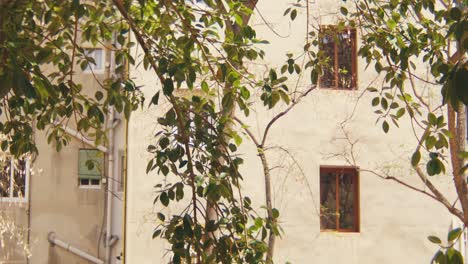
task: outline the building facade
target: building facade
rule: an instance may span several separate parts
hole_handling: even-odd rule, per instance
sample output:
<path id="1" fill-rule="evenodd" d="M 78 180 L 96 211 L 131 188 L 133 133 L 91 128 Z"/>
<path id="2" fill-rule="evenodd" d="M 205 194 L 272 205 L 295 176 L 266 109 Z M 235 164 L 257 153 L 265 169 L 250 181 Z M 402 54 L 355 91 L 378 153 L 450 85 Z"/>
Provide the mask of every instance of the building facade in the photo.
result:
<path id="1" fill-rule="evenodd" d="M 393 128 L 385 135 L 370 104 L 372 97 L 364 90 L 380 80 L 372 65 L 366 70 L 366 62 L 355 54 L 360 45 L 359 30 L 348 29 L 337 33 L 341 44 L 328 34 L 322 37 L 322 47 L 332 59 L 334 71 L 326 71 L 319 82 L 319 86 L 272 128 L 267 148 L 277 147 L 278 151 L 268 151 L 271 167 L 277 168 L 272 173 L 275 206 L 280 212 L 280 223 L 284 231 L 275 248 L 275 263 L 286 263 L 428 263 L 438 248 L 426 240 L 431 233 L 444 238 L 452 220 L 445 208 L 423 195 L 391 181 L 384 180 L 374 173 L 384 171 L 414 186 L 425 188 L 413 172 L 409 160 L 418 140 L 411 136 L 409 122 L 401 121 L 399 129 Z M 144 109 L 133 113 L 129 123 L 128 162 L 128 202 L 126 238 L 126 263 L 167 263 L 171 257 L 170 248 L 162 239 L 152 239 L 152 232 L 159 222 L 156 213 L 176 214 L 180 208 L 172 206 L 166 208 L 160 204 L 153 205 L 156 184 L 166 181 L 164 176 L 145 172 L 146 164 L 151 157 L 145 150 L 160 129 L 157 120 L 170 106 L 164 103 L 158 108 Z M 256 11 L 251 21 L 260 39 L 266 39 L 271 43 L 262 47 L 266 54 L 264 63 L 279 69 L 283 65 L 288 52 L 296 54 L 302 51 L 307 28 L 305 15 L 299 16 L 292 23 L 283 14 L 288 6 L 288 1 L 259 1 L 257 7 L 263 13 L 263 18 Z M 242 191 L 260 206 L 265 203 L 263 172 L 257 154 L 256 146 L 245 139 L 240 148 L 244 161 L 242 172 L 244 179 Z M 316 26 L 332 30 L 339 22 L 337 14 L 343 1 L 310 1 L 310 16 Z M 262 102 L 252 99 L 253 106 L 249 118 L 238 115 L 255 135 L 261 136 L 265 126 L 280 110 L 265 110 Z M 154 84 L 159 82 L 152 72 L 135 67 L 130 70 L 130 77 L 142 81 L 144 94 L 150 98 L 155 91 Z M 431 181 L 455 201 L 450 177 L 436 176 Z M 440 103 L 440 99 L 435 93 L 436 89 L 425 89 L 423 94 L 430 103 Z M 339 74 L 337 67 L 347 70 Z M 301 85 L 308 85 L 306 80 Z"/>
<path id="2" fill-rule="evenodd" d="M 39 155 L 14 161 L 6 153 L 2 159 L 3 170 L 1 176 L 0 218 L 5 229 L 0 231 L 0 263 L 62 264 L 101 263 L 109 259 L 109 263 L 121 263 L 120 256 L 123 250 L 123 182 L 125 166 L 125 146 L 126 120 L 116 112 L 105 117 L 108 127 L 109 143 L 104 146 L 97 146 L 83 134 L 75 132 L 76 127 L 73 121 L 63 124 L 56 124 L 63 128 L 63 132 L 68 134 L 70 142 L 58 152 L 53 143 L 48 145 L 46 132 L 36 130 L 35 134 Z M 85 46 L 96 63 L 83 70 L 78 70 L 75 76 L 77 83 L 83 84 L 83 91 L 92 97 L 101 88 L 98 83 L 113 75 L 111 59 L 112 53 L 103 46 L 94 46 L 90 44 Z M 87 165 L 87 161 L 92 161 L 94 165 L 91 171 Z M 91 262 L 82 256 L 86 255 L 98 262 Z"/>
<path id="3" fill-rule="evenodd" d="M 275 263 L 427 263 L 438 248 L 425 239 L 430 235 L 445 236 L 452 220 L 446 209 L 424 196 L 393 182 L 381 179 L 375 172 L 386 172 L 424 190 L 423 184 L 411 171 L 409 159 L 417 141 L 409 136 L 411 129 L 408 123 L 402 122 L 399 129 L 392 129 L 387 136 L 375 122 L 376 117 L 370 104 L 372 97 L 363 91 L 379 77 L 355 54 L 360 45 L 359 30 L 333 31 L 341 1 L 311 1 L 311 16 L 317 25 L 331 30 L 321 38 L 321 46 L 333 60 L 333 71 L 326 71 L 320 80 L 318 87 L 272 128 L 268 147 L 278 149 L 267 153 L 271 165 L 280 169 L 272 171 L 274 196 L 274 206 L 280 210 L 279 222 L 284 231 L 275 248 Z M 170 106 L 164 101 L 159 107 L 138 109 L 128 122 L 116 113 L 106 118 L 112 132 L 111 143 L 105 146 L 96 146 L 75 132 L 73 123 L 63 127 L 72 138 L 70 144 L 57 153 L 53 145 L 47 144 L 45 132 L 37 132 L 39 157 L 13 162 L 6 154 L 2 159 L 0 190 L 0 219 L 8 229 L 0 231 L 0 254 L 0 263 L 64 264 L 93 263 L 133 264 L 168 263 L 170 258 L 170 249 L 164 241 L 152 238 L 153 230 L 158 223 L 157 212 L 176 213 L 181 209 L 173 206 L 166 208 L 153 202 L 156 195 L 154 186 L 164 181 L 164 176 L 146 172 L 147 163 L 151 157 L 146 148 L 160 129 L 157 120 Z M 298 16 L 293 24 L 282 14 L 288 6 L 288 1 L 259 1 L 258 6 L 264 17 L 255 12 L 251 22 L 260 38 L 268 39 L 271 43 L 263 47 L 267 55 L 263 63 L 280 67 L 284 62 L 286 53 L 302 51 L 307 28 L 305 16 Z M 242 189 L 260 208 L 265 198 L 262 168 L 258 160 L 256 146 L 245 140 L 239 151 L 244 157 L 243 175 L 245 179 Z M 111 51 L 89 45 L 90 54 L 96 61 L 96 65 L 78 74 L 79 81 L 91 95 L 100 88 L 88 71 L 94 71 L 99 81 L 112 74 Z M 261 102 L 252 99 L 253 113 L 243 120 L 256 135 L 260 135 L 268 122 L 279 110 L 266 111 Z M 146 99 L 153 96 L 158 78 L 150 71 L 145 71 L 140 65 L 130 68 L 130 76 L 142 89 Z M 450 177 L 434 176 L 433 183 L 455 200 Z M 427 89 L 424 94 L 428 101 L 439 102 L 440 98 Z M 93 169 L 86 168 L 88 159 L 96 163 Z M 141 49 L 133 48 L 134 57 L 141 55 Z M 260 75 L 262 70 L 253 68 Z"/>

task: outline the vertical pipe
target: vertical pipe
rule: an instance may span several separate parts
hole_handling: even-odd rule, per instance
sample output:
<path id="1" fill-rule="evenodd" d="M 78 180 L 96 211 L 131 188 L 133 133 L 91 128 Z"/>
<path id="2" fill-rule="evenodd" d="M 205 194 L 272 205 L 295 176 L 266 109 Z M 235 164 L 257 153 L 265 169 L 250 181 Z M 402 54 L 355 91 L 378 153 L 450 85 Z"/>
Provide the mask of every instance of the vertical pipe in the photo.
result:
<path id="1" fill-rule="evenodd" d="M 27 247 L 29 251 L 30 249 L 30 244 L 31 224 L 31 187 L 32 179 L 30 172 L 31 168 L 31 164 L 33 161 L 32 159 L 29 155 L 26 159 L 26 173 L 25 178 L 26 176 L 25 182 L 25 186 L 26 190 L 25 195 L 27 195 Z M 30 260 L 29 261 L 30 256 L 26 256 L 26 264 L 29 264 Z"/>
<path id="2" fill-rule="evenodd" d="M 111 248 L 109 243 L 111 239 L 112 233 L 112 196 L 114 181 L 113 173 L 114 165 L 113 130 L 112 126 L 113 120 L 114 111 L 113 107 L 110 107 L 108 117 L 108 130 L 109 128 L 108 137 L 108 164 L 107 187 L 107 202 L 106 225 L 106 244 L 105 242 L 106 250 L 106 263 L 111 264 L 110 258 Z"/>
<path id="3" fill-rule="evenodd" d="M 127 220 L 127 183 L 128 183 L 127 179 L 128 171 L 128 136 L 129 118 L 128 121 L 125 117 L 124 122 L 124 160 L 125 164 L 124 165 L 124 176 L 123 197 L 123 201 L 124 205 L 123 212 L 123 237 L 122 248 L 123 246 L 122 255 L 122 264 L 126 264 L 126 246 L 127 238 L 126 240 Z M 128 60 L 123 61 L 125 65 L 125 69 L 122 75 L 122 79 L 130 79 L 129 67 L 130 69 Z M 128 34 L 127 39 L 129 43 L 131 39 L 131 34 Z"/>
<path id="4" fill-rule="evenodd" d="M 110 106 L 108 112 L 106 130 L 108 130 L 108 169 L 106 185 L 107 195 L 106 230 L 106 237 L 105 235 L 106 242 L 105 244 L 106 248 L 105 262 L 108 264 L 112 263 L 110 259 L 111 249 L 110 242 L 112 234 L 112 195 L 114 183 L 114 177 L 113 173 L 114 165 L 114 137 L 113 132 L 114 128 L 113 124 L 114 118 L 114 110 L 113 106 Z M 106 46 L 106 60 L 105 79 L 109 79 L 111 70 L 111 52 Z M 110 47 L 110 42 L 106 44 Z"/>

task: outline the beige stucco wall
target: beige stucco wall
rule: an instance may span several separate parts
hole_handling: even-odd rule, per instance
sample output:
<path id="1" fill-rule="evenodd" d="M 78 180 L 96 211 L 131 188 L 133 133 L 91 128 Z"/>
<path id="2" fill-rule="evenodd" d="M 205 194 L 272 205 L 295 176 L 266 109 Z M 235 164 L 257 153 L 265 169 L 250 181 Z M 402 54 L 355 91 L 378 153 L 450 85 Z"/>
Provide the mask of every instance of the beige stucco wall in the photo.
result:
<path id="1" fill-rule="evenodd" d="M 383 180 L 368 172 L 360 171 L 360 233 L 319 232 L 319 165 L 350 165 L 345 159 L 333 154 L 349 153 L 350 148 L 340 127 L 341 121 L 348 120 L 345 130 L 352 142 L 356 140 L 354 150 L 356 163 L 361 169 L 374 170 L 383 169 L 415 186 L 424 189 L 417 177 L 409 168 L 409 158 L 416 145 L 407 117 L 403 118 L 399 130 L 392 126 L 388 135 L 383 134 L 380 124 L 375 125 L 376 117 L 371 108 L 369 95 L 361 95 L 363 91 L 375 78 L 375 72 L 364 70 L 366 62 L 358 60 L 358 91 L 342 91 L 318 89 L 314 91 L 273 127 L 268 142 L 269 146 L 283 146 L 291 152 L 304 171 L 303 176 L 297 167 L 291 166 L 292 162 L 284 153 L 271 151 L 268 155 L 271 166 L 282 165 L 283 169 L 273 170 L 274 204 L 280 211 L 280 222 L 285 232 L 276 245 L 276 263 L 357 263 L 428 263 L 437 248 L 429 243 L 425 237 L 435 234 L 445 238 L 451 219 L 447 210 L 429 198 L 390 181 Z M 157 118 L 168 107 L 163 102 L 161 106 L 142 109 L 133 114 L 129 124 L 128 197 L 126 263 L 165 263 L 170 255 L 168 246 L 161 240 L 151 240 L 152 232 L 157 223 L 156 214 L 159 210 L 177 212 L 176 208 L 163 209 L 160 205 L 152 206 L 155 195 L 154 185 L 163 181 L 164 177 L 155 173 L 145 174 L 146 164 L 150 157 L 146 152 L 147 145 L 154 141 L 153 135 L 158 131 Z M 285 52 L 302 52 L 306 29 L 304 13 L 292 23 L 282 15 L 288 1 L 259 1 L 258 8 L 276 32 L 285 37 L 275 35 L 258 15 L 254 15 L 252 23 L 256 28 L 258 36 L 268 39 L 271 44 L 263 46 L 267 54 L 266 62 L 279 68 L 286 59 Z M 243 193 L 252 197 L 259 207 L 264 201 L 263 176 L 258 158 L 255 154 L 256 148 L 245 139 L 240 151 L 244 156 L 245 164 L 242 168 L 244 178 Z M 322 24 L 335 24 L 340 1 L 311 1 L 311 16 Z M 244 120 L 259 137 L 267 123 L 281 108 L 268 111 L 256 103 L 250 117 Z M 158 88 L 153 84 L 158 82 L 155 75 L 140 68 L 131 68 L 131 75 L 142 88 L 149 99 Z M 454 201 L 451 178 L 447 176 L 437 176 L 430 179 Z M 429 95 L 424 85 L 418 84 Z M 439 102 L 440 98 L 433 98 L 434 103 Z"/>
<path id="2" fill-rule="evenodd" d="M 4 203 L 0 202 L 0 211 L 11 217 L 18 227 L 28 230 L 28 209 L 30 214 L 30 254 L 29 264 L 82 264 L 91 263 L 57 246 L 51 246 L 47 239 L 49 232 L 55 232 L 56 238 L 66 242 L 79 249 L 101 259 L 105 259 L 105 252 L 104 241 L 106 230 L 106 185 L 102 183 L 100 188 L 80 188 L 78 182 L 78 156 L 80 148 L 93 148 L 71 136 L 70 144 L 57 153 L 54 144 L 47 144 L 47 137 L 45 132 L 37 131 L 35 136 L 39 154 L 31 166 L 30 185 L 30 203 Z M 113 214 L 112 234 L 117 236 L 118 240 L 114 245 L 111 254 L 112 264 L 122 263 L 115 258 L 122 252 L 123 195 L 117 191 L 118 182 L 113 182 L 112 200 Z M 117 176 L 121 167 L 118 161 L 118 153 L 124 151 L 125 139 L 125 125 L 124 118 L 116 113 L 116 118 L 121 120 L 114 130 L 114 160 L 114 172 Z M 8 240 L 5 250 L 0 250 L 0 263 L 11 263 L 26 263 L 26 256 L 19 246 Z M 75 81 L 83 85 L 83 92 L 93 97 L 95 93 L 99 88 L 92 74 L 81 72 L 78 67 Z M 96 74 L 101 83 L 104 78 L 104 73 Z M 67 125 L 72 128 L 76 125 L 73 119 Z M 3 256 L 8 252 L 16 251 L 16 255 Z M 28 233 L 24 231 L 25 241 Z"/>

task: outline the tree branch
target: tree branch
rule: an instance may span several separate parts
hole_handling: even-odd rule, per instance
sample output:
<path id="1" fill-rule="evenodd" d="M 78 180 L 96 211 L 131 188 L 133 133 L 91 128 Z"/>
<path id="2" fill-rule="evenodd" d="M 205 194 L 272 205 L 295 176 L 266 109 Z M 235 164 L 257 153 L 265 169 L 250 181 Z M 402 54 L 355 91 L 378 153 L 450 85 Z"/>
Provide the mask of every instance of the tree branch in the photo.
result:
<path id="1" fill-rule="evenodd" d="M 261 146 L 264 146 L 270 129 L 273 124 L 279 119 L 283 116 L 287 114 L 288 112 L 294 108 L 294 106 L 298 104 L 303 97 L 307 96 L 310 92 L 316 88 L 316 86 L 312 86 L 299 96 L 297 99 L 293 100 L 292 99 L 291 105 L 290 105 L 283 111 L 278 114 L 268 123 L 266 128 L 261 142 Z"/>

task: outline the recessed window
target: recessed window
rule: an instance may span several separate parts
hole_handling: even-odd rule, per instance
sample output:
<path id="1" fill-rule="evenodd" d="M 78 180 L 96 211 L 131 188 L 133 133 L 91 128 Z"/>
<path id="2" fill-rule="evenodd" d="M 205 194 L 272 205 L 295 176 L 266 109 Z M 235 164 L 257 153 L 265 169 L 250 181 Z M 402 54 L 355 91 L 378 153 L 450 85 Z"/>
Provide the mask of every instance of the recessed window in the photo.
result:
<path id="1" fill-rule="evenodd" d="M 90 49 L 85 49 L 85 56 L 87 57 L 88 63 L 87 67 L 84 70 L 84 72 L 103 72 L 104 68 L 104 50 L 101 48 L 88 48 Z"/>
<path id="2" fill-rule="evenodd" d="M 320 48 L 328 59 L 328 65 L 324 68 L 323 73 L 320 79 L 320 88 L 326 88 L 347 90 L 356 89 L 356 59 L 357 61 L 356 52 L 356 30 L 351 28 L 339 31 L 334 26 L 329 26 L 327 27 L 322 27 L 320 34 Z"/>
<path id="3" fill-rule="evenodd" d="M 359 181 L 357 169 L 352 167 L 320 167 L 320 203 L 321 207 L 320 212 L 320 226 L 321 230 L 326 231 L 353 232 L 359 232 Z"/>
<path id="4" fill-rule="evenodd" d="M 124 185 L 126 169 L 126 162 L 125 155 L 124 151 L 119 151 L 119 179 L 117 183 L 117 191 L 119 192 L 123 192 L 124 190 Z"/>
<path id="5" fill-rule="evenodd" d="M 0 161 L 0 201 L 26 201 L 28 180 L 27 177 L 29 176 L 27 163 L 27 159 L 21 159 L 17 160 L 10 158 L 8 158 Z"/>
<path id="6" fill-rule="evenodd" d="M 104 160 L 104 153 L 96 149 L 79 149 L 78 174 L 78 182 L 80 187 L 85 188 L 99 188 L 101 185 L 102 174 L 104 167 L 103 168 Z"/>

